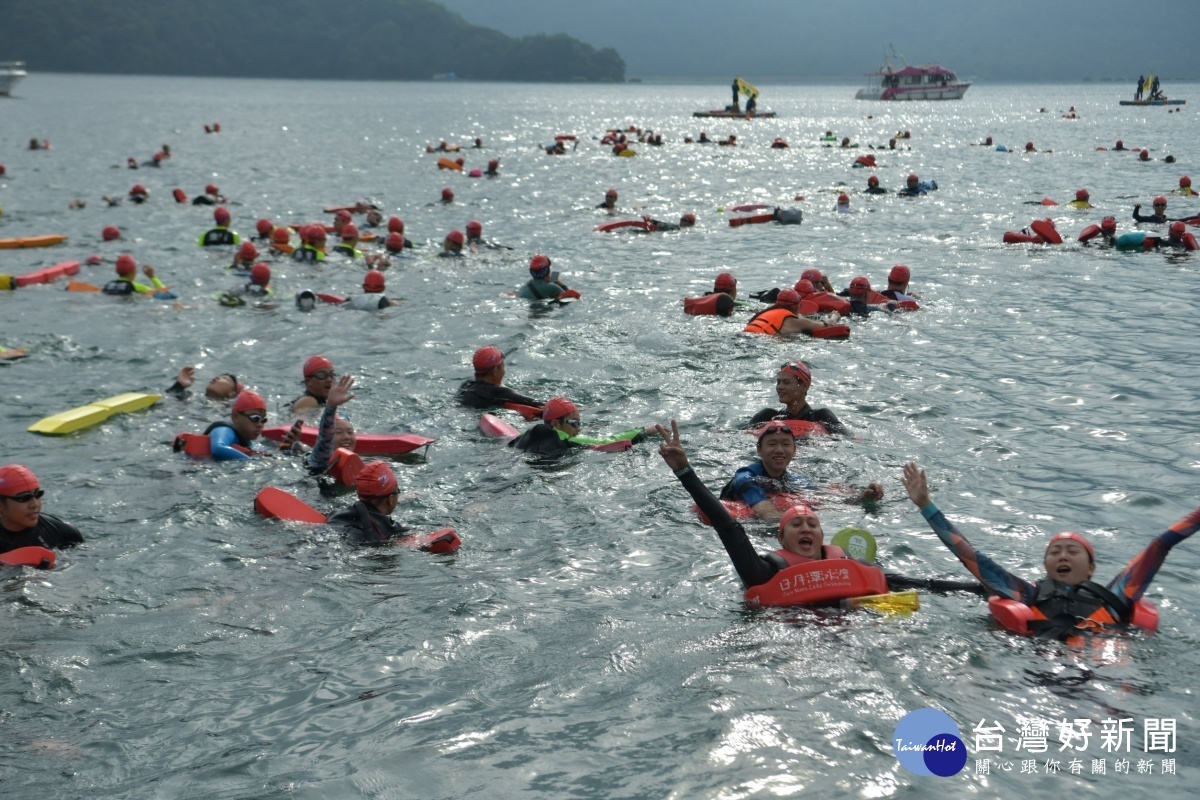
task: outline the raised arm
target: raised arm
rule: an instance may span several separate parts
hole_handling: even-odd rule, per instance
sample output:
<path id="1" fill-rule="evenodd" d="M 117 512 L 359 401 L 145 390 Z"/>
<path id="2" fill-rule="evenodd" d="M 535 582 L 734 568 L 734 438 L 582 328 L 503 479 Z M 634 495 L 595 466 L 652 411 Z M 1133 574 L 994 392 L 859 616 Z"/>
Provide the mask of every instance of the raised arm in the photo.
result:
<path id="1" fill-rule="evenodd" d="M 914 463 L 904 465 L 902 481 L 911 501 L 916 505 L 939 538 L 958 558 L 973 576 L 990 591 L 1007 598 L 1030 604 L 1037 596 L 1036 586 L 1008 572 L 986 555 L 979 552 L 971 544 L 934 504 L 929 493 L 925 472 Z"/>
<path id="2" fill-rule="evenodd" d="M 1108 584 L 1108 588 L 1116 594 L 1124 595 L 1131 601 L 1136 601 L 1142 596 L 1173 546 L 1191 536 L 1200 526 L 1200 507 L 1177 522 L 1153 541 L 1142 551 Z"/>

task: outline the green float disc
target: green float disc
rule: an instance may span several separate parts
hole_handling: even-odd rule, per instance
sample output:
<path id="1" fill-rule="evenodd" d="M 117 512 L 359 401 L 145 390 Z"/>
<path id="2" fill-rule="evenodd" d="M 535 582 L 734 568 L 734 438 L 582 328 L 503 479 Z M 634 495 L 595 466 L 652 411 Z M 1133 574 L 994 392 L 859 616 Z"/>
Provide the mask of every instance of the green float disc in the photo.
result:
<path id="1" fill-rule="evenodd" d="M 831 544 L 840 547 L 851 557 L 869 564 L 874 564 L 877 546 L 873 536 L 868 530 L 853 528 L 844 528 L 833 537 Z"/>

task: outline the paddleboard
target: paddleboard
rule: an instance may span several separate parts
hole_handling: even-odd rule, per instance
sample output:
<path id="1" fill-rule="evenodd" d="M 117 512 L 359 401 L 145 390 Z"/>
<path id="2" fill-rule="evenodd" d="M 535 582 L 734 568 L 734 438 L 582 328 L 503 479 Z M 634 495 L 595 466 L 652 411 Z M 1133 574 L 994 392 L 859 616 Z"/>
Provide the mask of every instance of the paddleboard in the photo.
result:
<path id="1" fill-rule="evenodd" d="M 156 403 L 162 396 L 158 394 L 127 393 L 102 399 L 89 404 L 41 419 L 28 428 L 27 431 L 48 435 L 64 435 L 88 428 L 101 423 L 117 413 L 128 413 L 144 409 Z"/>
<path id="2" fill-rule="evenodd" d="M 60 234 L 46 234 L 37 236 L 13 238 L 6 238 L 0 239 L 0 249 L 15 249 L 47 247 L 61 243 L 67 240 L 67 236 Z"/>
<path id="3" fill-rule="evenodd" d="M 13 281 L 18 288 L 34 284 L 47 283 L 65 275 L 76 275 L 80 269 L 80 261 L 68 261 L 21 275 L 15 276 Z"/>

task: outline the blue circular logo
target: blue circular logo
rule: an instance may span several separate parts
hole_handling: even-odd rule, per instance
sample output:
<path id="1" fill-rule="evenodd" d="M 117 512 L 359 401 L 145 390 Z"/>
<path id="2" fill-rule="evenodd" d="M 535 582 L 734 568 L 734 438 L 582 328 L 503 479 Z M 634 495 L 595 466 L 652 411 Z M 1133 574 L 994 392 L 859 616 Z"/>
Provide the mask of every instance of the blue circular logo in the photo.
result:
<path id="1" fill-rule="evenodd" d="M 893 748 L 900 765 L 913 774 L 928 776 L 950 777 L 961 771 L 967 761 L 967 751 L 956 722 L 944 712 L 930 708 L 922 708 L 908 713 L 898 722 L 893 735 Z"/>

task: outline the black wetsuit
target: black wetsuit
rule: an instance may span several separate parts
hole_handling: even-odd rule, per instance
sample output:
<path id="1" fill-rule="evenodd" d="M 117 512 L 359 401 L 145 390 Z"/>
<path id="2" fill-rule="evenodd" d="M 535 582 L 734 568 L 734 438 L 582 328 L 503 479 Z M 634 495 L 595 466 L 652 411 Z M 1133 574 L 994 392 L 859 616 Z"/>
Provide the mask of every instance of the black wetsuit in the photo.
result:
<path id="1" fill-rule="evenodd" d="M 727 552 L 743 584 L 747 588 L 765 583 L 787 566 L 783 558 L 774 553 L 762 555 L 756 551 L 741 525 L 731 517 L 724 505 L 708 490 L 689 466 L 678 477 L 701 511 L 711 522 Z M 985 591 L 977 581 L 966 582 L 935 579 L 915 579 L 895 574 L 885 573 L 889 589 L 921 588 L 933 591 L 969 591 L 981 594 Z"/>
<path id="2" fill-rule="evenodd" d="M 846 432 L 846 428 L 828 408 L 813 409 L 807 402 L 800 411 L 794 414 L 790 413 L 786 408 L 778 410 L 771 408 L 765 408 L 753 416 L 748 424 L 752 427 L 774 420 L 796 420 L 820 423 L 830 434 L 842 434 Z"/>
<path id="3" fill-rule="evenodd" d="M 32 546 L 50 549 L 59 549 L 83 543 L 84 539 L 78 529 L 56 517 L 42 512 L 36 525 L 14 533 L 0 526 L 0 552 L 7 552 L 19 548 Z"/>
<path id="4" fill-rule="evenodd" d="M 349 507 L 338 512 L 329 518 L 328 523 L 342 528 L 344 534 L 352 543 L 362 545 L 384 545 L 395 539 L 401 538 L 407 534 L 409 530 L 395 522 L 391 517 L 380 512 L 372 505 L 360 500 Z"/>
<path id="5" fill-rule="evenodd" d="M 871 194 L 885 194 L 890 191 L 878 185 L 868 186 L 864 193 Z"/>
<path id="6" fill-rule="evenodd" d="M 528 429 L 518 437 L 509 442 L 508 446 L 523 451 L 545 456 L 555 456 L 580 447 L 559 436 L 558 431 L 547 423 L 543 422 Z"/>
<path id="7" fill-rule="evenodd" d="M 542 403 L 502 385 L 493 384 L 482 381 L 472 379 L 464 382 L 457 391 L 456 399 L 461 404 L 471 408 L 482 409 L 491 409 L 508 402 L 524 405 L 542 407 Z"/>
<path id="8" fill-rule="evenodd" d="M 238 243 L 238 238 L 236 234 L 227 228 L 218 227 L 207 231 L 202 238 L 202 246 L 212 246 L 233 245 Z"/>

